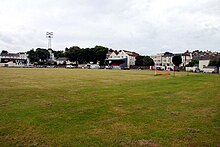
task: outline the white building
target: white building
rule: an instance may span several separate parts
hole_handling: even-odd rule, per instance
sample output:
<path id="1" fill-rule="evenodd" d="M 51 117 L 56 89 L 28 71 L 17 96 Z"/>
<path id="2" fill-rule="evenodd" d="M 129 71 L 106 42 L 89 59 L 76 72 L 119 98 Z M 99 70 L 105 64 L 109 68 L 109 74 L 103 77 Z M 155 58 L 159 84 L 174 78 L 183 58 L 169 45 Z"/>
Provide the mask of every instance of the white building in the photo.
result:
<path id="1" fill-rule="evenodd" d="M 177 55 L 181 56 L 182 60 L 182 64 L 181 62 L 180 66 L 185 66 L 191 62 L 192 58 L 192 54 L 188 53 L 179 54 L 175 54 L 167 52 L 163 53 L 157 54 L 156 55 L 152 55 L 151 57 L 154 61 L 156 66 L 159 67 L 164 67 L 165 69 L 167 68 L 171 68 L 175 65 L 172 62 L 172 58 L 176 55 Z"/>
<path id="2" fill-rule="evenodd" d="M 199 67 L 200 71 L 203 71 L 203 68 L 208 66 L 210 62 L 210 60 L 199 60 Z"/>
<path id="3" fill-rule="evenodd" d="M 106 60 L 107 61 L 109 61 L 109 65 L 114 67 L 118 67 L 122 68 L 127 67 L 125 68 L 130 68 L 131 65 L 135 65 L 136 57 L 140 55 L 139 54 L 134 52 L 123 50 L 118 51 L 120 52 L 113 51 Z"/>
<path id="4" fill-rule="evenodd" d="M 58 62 L 57 63 L 57 65 L 61 64 L 65 64 L 63 63 L 68 64 L 66 62 L 69 60 L 65 57 L 60 57 L 54 61 Z"/>
<path id="5" fill-rule="evenodd" d="M 54 56 L 54 52 L 53 54 L 52 49 L 48 49 L 49 55 L 50 53 L 50 58 L 49 59 L 53 61 L 55 60 Z"/>
<path id="6" fill-rule="evenodd" d="M 193 57 L 191 53 L 185 53 L 181 54 L 178 55 L 181 55 L 182 61 L 183 62 L 179 65 L 182 66 L 184 67 L 190 63 Z"/>
<path id="7" fill-rule="evenodd" d="M 154 61 L 155 65 L 158 66 L 173 66 L 172 59 L 173 56 L 175 56 L 171 53 L 166 53 L 168 54 L 164 53 L 158 53 L 160 54 L 150 56 Z"/>
<path id="8" fill-rule="evenodd" d="M 1 53 L 0 56 L 0 66 L 5 67 L 18 67 L 27 66 L 29 65 L 29 61 L 28 54 L 24 53 Z"/>

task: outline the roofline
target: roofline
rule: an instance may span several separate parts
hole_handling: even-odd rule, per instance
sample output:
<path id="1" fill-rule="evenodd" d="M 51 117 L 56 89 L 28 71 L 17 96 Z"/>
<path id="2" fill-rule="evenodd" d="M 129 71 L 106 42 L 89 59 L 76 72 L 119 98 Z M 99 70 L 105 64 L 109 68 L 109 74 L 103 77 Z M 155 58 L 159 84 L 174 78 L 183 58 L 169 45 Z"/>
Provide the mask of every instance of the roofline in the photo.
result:
<path id="1" fill-rule="evenodd" d="M 128 58 L 111 58 L 107 59 L 104 60 L 108 61 L 115 61 L 126 60 Z"/>

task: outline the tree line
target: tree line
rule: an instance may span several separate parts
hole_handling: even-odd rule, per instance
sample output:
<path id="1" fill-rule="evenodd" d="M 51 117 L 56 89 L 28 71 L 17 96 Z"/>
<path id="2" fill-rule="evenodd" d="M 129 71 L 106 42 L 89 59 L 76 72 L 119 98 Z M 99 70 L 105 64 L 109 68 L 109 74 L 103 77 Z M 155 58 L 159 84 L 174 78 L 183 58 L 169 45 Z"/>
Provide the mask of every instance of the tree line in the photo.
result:
<path id="1" fill-rule="evenodd" d="M 92 48 L 81 48 L 77 46 L 73 46 L 69 48 L 67 48 L 66 47 L 64 51 L 56 51 L 51 49 L 51 50 L 54 54 L 55 59 L 59 58 L 60 57 L 64 57 L 68 58 L 69 61 L 74 62 L 77 64 L 86 64 L 91 62 L 95 63 L 99 63 L 100 66 L 106 65 L 105 58 L 106 60 L 106 54 L 109 52 L 113 52 L 114 50 L 101 46 L 96 46 Z M 31 63 L 41 65 L 48 65 L 55 64 L 57 63 L 51 60 L 50 59 L 50 54 L 48 50 L 49 49 L 37 48 L 36 50 L 32 49 L 28 51 L 27 50 L 28 57 Z M 152 66 L 155 64 L 154 63 L 153 59 L 149 56 L 137 56 L 136 58 L 135 65 L 138 66 Z M 172 61 L 174 65 L 179 66 L 182 62 L 181 56 L 176 57 L 174 56 Z M 220 59 L 210 60 L 209 66 L 220 66 Z M 193 58 L 190 63 L 185 66 L 189 66 L 191 67 L 197 64 L 199 64 L 199 59 L 197 59 Z M 8 52 L 7 50 L 3 50 L 2 49 L 1 54 L 7 54 Z"/>
<path id="2" fill-rule="evenodd" d="M 74 62 L 77 64 L 84 64 L 92 62 L 95 63 L 99 63 L 100 66 L 106 65 L 105 59 L 108 52 L 112 52 L 115 51 L 106 47 L 100 46 L 96 46 L 92 48 L 81 48 L 77 46 L 73 46 L 69 48 L 65 48 L 65 50 L 63 51 L 56 51 L 52 50 L 52 51 L 54 54 L 55 59 L 57 59 L 61 57 L 65 57 L 68 58 L 69 61 Z M 36 64 L 40 65 L 44 65 L 46 64 L 48 65 L 55 64 L 57 63 L 51 60 L 50 59 L 50 54 L 48 50 L 49 49 L 37 48 L 36 50 L 32 49 L 27 52 L 30 62 Z M 151 56 L 137 56 L 136 59 L 135 65 L 138 66 L 149 66 L 154 65 L 154 62 L 152 58 L 149 57 Z"/>
<path id="3" fill-rule="evenodd" d="M 149 56 L 137 56 L 136 58 L 135 65 L 138 66 L 154 66 L 154 62 L 152 58 Z"/>
<path id="4" fill-rule="evenodd" d="M 69 48 L 65 48 L 65 51 L 56 51 L 52 50 L 52 51 L 54 54 L 55 59 L 59 58 L 60 57 L 64 57 L 68 58 L 68 60 L 72 62 L 76 62 L 76 64 L 84 64 L 92 62 L 95 63 L 99 62 L 100 65 L 104 65 L 106 57 L 107 52 L 108 54 L 109 48 L 101 46 L 96 46 L 93 48 L 81 48 L 77 46 L 73 46 Z M 54 64 L 54 62 L 50 60 L 50 55 L 49 50 L 40 48 L 35 49 L 37 50 L 31 49 L 31 50 L 27 52 L 28 56 L 29 59 L 31 63 L 43 65 L 41 64 Z"/>

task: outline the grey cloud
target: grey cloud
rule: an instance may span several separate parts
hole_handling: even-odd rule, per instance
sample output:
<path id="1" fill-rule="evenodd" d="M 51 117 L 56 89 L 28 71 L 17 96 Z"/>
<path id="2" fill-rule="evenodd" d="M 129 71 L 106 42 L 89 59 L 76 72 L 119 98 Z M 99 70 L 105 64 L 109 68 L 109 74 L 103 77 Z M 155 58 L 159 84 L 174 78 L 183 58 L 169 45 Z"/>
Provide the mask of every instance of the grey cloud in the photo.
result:
<path id="1" fill-rule="evenodd" d="M 219 0 L 198 0 L 194 1 L 188 0 L 183 1 L 167 0 L 166 2 L 162 0 L 110 0 L 64 0 L 60 1 L 48 0 L 40 0 L 36 1 L 32 0 L 2 0 L 0 8 L 0 17 L 4 21 L 0 24 L 1 32 L 0 37 L 1 38 L 0 48 L 11 48 L 15 50 L 26 50 L 37 47 L 47 47 L 47 41 L 44 35 L 46 31 L 54 31 L 53 47 L 56 51 L 72 45 L 77 45 L 83 47 L 89 47 L 97 45 L 105 45 L 112 48 L 119 49 L 127 49 L 140 52 L 142 54 L 152 54 L 163 50 L 177 51 L 186 49 L 205 48 L 210 48 L 214 50 L 219 50 L 220 44 L 218 40 L 220 33 L 219 27 L 220 21 Z M 13 31 L 13 37 L 6 34 L 11 30 Z"/>
<path id="2" fill-rule="evenodd" d="M 4 44 L 11 44 L 15 42 L 12 37 L 13 36 L 9 36 L 0 32 L 0 41 Z"/>

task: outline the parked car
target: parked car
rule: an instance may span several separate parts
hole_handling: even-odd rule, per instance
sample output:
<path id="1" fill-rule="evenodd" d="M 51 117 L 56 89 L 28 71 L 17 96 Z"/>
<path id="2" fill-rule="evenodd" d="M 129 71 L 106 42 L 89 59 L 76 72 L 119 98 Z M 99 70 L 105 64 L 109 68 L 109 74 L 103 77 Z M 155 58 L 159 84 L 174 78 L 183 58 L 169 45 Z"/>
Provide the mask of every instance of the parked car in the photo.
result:
<path id="1" fill-rule="evenodd" d="M 218 72 L 218 68 L 214 66 L 206 66 L 208 67 L 203 67 L 202 71 L 204 72 L 202 73 L 217 73 Z"/>
<path id="2" fill-rule="evenodd" d="M 186 71 L 193 72 L 200 72 L 199 67 L 198 66 L 194 66 L 192 67 L 186 67 Z"/>
<path id="3" fill-rule="evenodd" d="M 105 66 L 105 69 L 112 69 L 112 66 Z"/>
<path id="4" fill-rule="evenodd" d="M 66 68 L 76 68 L 78 66 L 70 65 L 66 65 Z"/>

